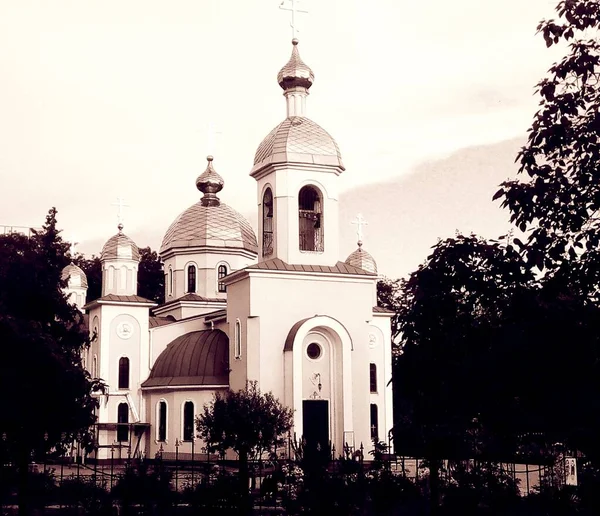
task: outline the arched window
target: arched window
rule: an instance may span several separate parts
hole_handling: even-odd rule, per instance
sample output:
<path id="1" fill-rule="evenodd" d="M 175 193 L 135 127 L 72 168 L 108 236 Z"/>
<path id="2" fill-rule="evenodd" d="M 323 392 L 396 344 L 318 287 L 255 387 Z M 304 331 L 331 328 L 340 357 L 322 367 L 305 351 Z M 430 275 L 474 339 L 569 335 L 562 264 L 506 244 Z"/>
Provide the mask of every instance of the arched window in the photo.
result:
<path id="1" fill-rule="evenodd" d="M 263 256 L 270 256 L 273 252 L 273 198 L 271 189 L 267 188 L 263 196 L 263 231 L 262 252 Z"/>
<path id="2" fill-rule="evenodd" d="M 129 359 L 126 357 L 121 357 L 119 360 L 118 389 L 129 389 L 129 372 L 130 368 Z"/>
<path id="3" fill-rule="evenodd" d="M 98 371 L 97 362 L 98 362 L 96 353 L 95 355 L 94 353 L 92 364 L 92 378 L 98 378 Z"/>
<path id="4" fill-rule="evenodd" d="M 187 272 L 188 276 L 187 279 L 188 285 L 188 289 L 187 289 L 189 293 L 195 293 L 196 291 L 196 266 L 194 265 L 189 265 L 188 268 Z"/>
<path id="5" fill-rule="evenodd" d="M 165 442 L 167 437 L 167 405 L 166 401 L 162 400 L 158 402 L 157 417 L 157 441 L 161 442 Z"/>
<path id="6" fill-rule="evenodd" d="M 235 324 L 234 339 L 234 357 L 238 359 L 241 357 L 241 322 L 237 319 Z"/>
<path id="7" fill-rule="evenodd" d="M 186 401 L 183 406 L 183 441 L 192 441 L 194 436 L 194 405 L 192 401 Z"/>
<path id="8" fill-rule="evenodd" d="M 171 295 L 173 294 L 173 271 L 171 266 L 169 266 L 168 275 L 168 294 Z"/>
<path id="9" fill-rule="evenodd" d="M 372 363 L 370 365 L 370 392 L 372 393 L 376 393 L 377 391 L 377 371 L 376 364 Z"/>
<path id="10" fill-rule="evenodd" d="M 226 287 L 222 280 L 226 275 L 227 277 L 227 266 L 225 265 L 219 265 L 218 268 L 218 292 L 226 292 Z"/>
<path id="11" fill-rule="evenodd" d="M 378 435 L 378 408 L 376 404 L 370 404 L 370 419 L 371 427 L 370 425 L 371 433 L 371 438 L 378 440 L 379 436 Z"/>
<path id="12" fill-rule="evenodd" d="M 323 223 L 322 202 L 321 196 L 318 190 L 312 186 L 305 186 L 300 190 L 298 199 L 299 209 L 299 249 L 302 251 L 313 251 L 322 252 L 324 248 Z"/>
<path id="13" fill-rule="evenodd" d="M 117 430 L 117 442 L 125 442 L 129 441 L 129 407 L 127 403 L 120 403 L 118 406 L 117 423 L 118 421 Z"/>

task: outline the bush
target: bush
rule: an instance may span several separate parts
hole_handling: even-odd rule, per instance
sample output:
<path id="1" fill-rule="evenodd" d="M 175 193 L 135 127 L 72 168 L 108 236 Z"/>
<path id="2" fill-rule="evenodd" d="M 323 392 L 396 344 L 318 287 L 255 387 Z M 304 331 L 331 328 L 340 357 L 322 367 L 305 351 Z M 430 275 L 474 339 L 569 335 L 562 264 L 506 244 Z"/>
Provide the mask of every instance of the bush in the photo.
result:
<path id="1" fill-rule="evenodd" d="M 232 515 L 244 514 L 245 504 L 248 504 L 248 497 L 241 491 L 240 484 L 238 477 L 227 473 L 215 471 L 204 477 L 197 484 L 186 487 L 183 494 L 183 501 L 189 503 L 194 513 L 207 514 Z"/>
<path id="2" fill-rule="evenodd" d="M 100 516 L 112 514 L 112 500 L 108 491 L 101 486 L 97 485 L 95 475 L 90 477 L 70 478 L 64 480 L 58 490 L 58 496 L 61 503 L 69 507 L 83 510 L 84 514 Z"/>

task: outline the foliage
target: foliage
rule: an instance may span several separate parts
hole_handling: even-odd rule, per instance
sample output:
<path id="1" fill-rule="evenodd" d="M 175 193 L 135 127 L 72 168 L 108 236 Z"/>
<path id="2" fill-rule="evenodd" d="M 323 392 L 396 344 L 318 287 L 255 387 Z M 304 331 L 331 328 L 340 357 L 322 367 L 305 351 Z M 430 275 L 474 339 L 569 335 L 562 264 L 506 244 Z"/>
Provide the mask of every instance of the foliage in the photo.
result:
<path id="1" fill-rule="evenodd" d="M 26 502 L 26 470 L 31 454 L 42 455 L 52 448 L 61 447 L 72 441 L 77 435 L 84 444 L 91 442 L 87 431 L 95 420 L 94 411 L 97 402 L 90 394 L 96 386 L 81 366 L 81 352 L 89 342 L 82 314 L 67 302 L 62 290 L 61 271 L 69 263 L 65 255 L 69 244 L 64 243 L 57 228 L 56 209 L 52 208 L 48 213 L 42 230 L 34 232 L 31 238 L 16 234 L 0 236 L 0 334 L 4 355 L 0 363 L 0 390 L 5 393 L 18 392 L 19 396 L 4 396 L 0 432 L 6 438 L 0 451 L 9 454 L 6 458 L 19 466 L 24 480 L 20 488 L 21 504 Z"/>
<path id="2" fill-rule="evenodd" d="M 58 498 L 61 504 L 71 507 L 75 509 L 82 508 L 86 515 L 97 515 L 95 516 L 110 515 L 112 512 L 112 500 L 109 492 L 100 485 L 98 485 L 96 475 L 92 476 L 83 476 L 78 478 L 74 477 L 64 479 L 58 490 Z"/>
<path id="3" fill-rule="evenodd" d="M 494 198 L 502 198 L 502 205 L 511 211 L 511 220 L 523 231 L 530 231 L 524 251 L 530 263 L 540 268 L 560 269 L 571 277 L 583 294 L 593 294 L 599 283 L 600 273 L 600 143 L 598 136 L 600 125 L 600 43 L 597 38 L 600 25 L 600 2 L 596 0 L 562 0 L 557 5 L 558 20 L 543 20 L 538 27 L 538 32 L 542 34 L 547 45 L 568 44 L 566 56 L 550 68 L 549 75 L 538 83 L 537 92 L 541 97 L 539 110 L 534 117 L 527 142 L 518 155 L 519 173 L 529 176 L 504 182 Z"/>
<path id="4" fill-rule="evenodd" d="M 212 451 L 218 450 L 222 453 L 229 449 L 233 450 L 239 455 L 246 454 L 247 457 L 253 457 L 283 442 L 283 437 L 291 428 L 293 415 L 292 410 L 284 406 L 270 393 L 262 393 L 259 389 L 256 382 L 249 382 L 246 389 L 238 391 L 228 391 L 224 394 L 219 392 L 215 393 L 213 401 L 204 407 L 202 414 L 196 419 L 197 429 L 201 438 L 208 444 Z"/>
<path id="5" fill-rule="evenodd" d="M 128 467 L 112 489 L 112 495 L 120 504 L 124 511 L 130 511 L 133 505 L 140 505 L 148 510 L 157 508 L 162 510 L 172 505 L 175 501 L 176 495 L 171 486 L 172 473 L 166 470 L 160 461 L 151 466 L 148 461 L 141 461 Z"/>
<path id="6" fill-rule="evenodd" d="M 194 486 L 188 486 L 184 492 L 183 499 L 188 503 L 195 512 L 228 515 L 238 515 L 244 507 L 245 501 L 243 494 L 241 490 L 239 481 L 236 477 L 221 470 L 218 474 L 208 476 L 204 478 Z"/>
<path id="7" fill-rule="evenodd" d="M 86 300 L 88 303 L 102 296 L 102 265 L 99 257 L 92 255 L 92 258 L 86 259 L 83 255 L 79 254 L 73 257 L 73 262 L 82 269 L 86 276 L 88 283 L 87 295 Z"/>

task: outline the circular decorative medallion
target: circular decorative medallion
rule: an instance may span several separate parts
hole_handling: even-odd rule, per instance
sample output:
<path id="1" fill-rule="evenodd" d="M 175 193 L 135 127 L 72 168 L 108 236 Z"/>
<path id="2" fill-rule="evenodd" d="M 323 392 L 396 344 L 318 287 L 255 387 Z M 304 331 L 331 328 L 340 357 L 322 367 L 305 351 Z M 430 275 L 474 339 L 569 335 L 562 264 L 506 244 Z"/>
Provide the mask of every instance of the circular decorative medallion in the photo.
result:
<path id="1" fill-rule="evenodd" d="M 377 343 L 377 339 L 375 334 L 374 333 L 370 333 L 369 336 L 369 346 L 370 348 L 374 348 L 375 347 Z"/>
<path id="2" fill-rule="evenodd" d="M 322 354 L 322 349 L 320 345 L 316 343 L 312 343 L 308 345 L 306 352 L 308 357 L 313 360 L 316 360 L 320 358 Z"/>
<path id="3" fill-rule="evenodd" d="M 133 333 L 133 327 L 130 323 L 126 322 L 121 322 L 117 327 L 117 334 L 120 338 L 125 339 L 129 339 Z"/>

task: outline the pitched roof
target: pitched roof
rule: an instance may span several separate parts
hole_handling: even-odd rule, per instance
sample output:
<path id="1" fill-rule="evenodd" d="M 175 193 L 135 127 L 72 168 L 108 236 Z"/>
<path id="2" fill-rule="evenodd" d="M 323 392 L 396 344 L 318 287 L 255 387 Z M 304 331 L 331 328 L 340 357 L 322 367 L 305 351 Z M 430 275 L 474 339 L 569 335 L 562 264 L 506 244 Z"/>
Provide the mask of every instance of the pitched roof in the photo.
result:
<path id="1" fill-rule="evenodd" d="M 392 314 L 395 313 L 394 311 L 383 307 L 378 306 L 374 306 L 373 308 L 373 312 L 376 313 L 388 313 Z"/>
<path id="2" fill-rule="evenodd" d="M 301 265 L 289 264 L 278 258 L 274 258 L 247 267 L 246 269 L 257 270 L 273 270 L 295 272 L 326 273 L 348 274 L 364 276 L 376 276 L 376 274 L 370 272 L 348 264 L 339 261 L 333 266 L 307 265 Z"/>
<path id="3" fill-rule="evenodd" d="M 149 327 L 152 328 L 170 324 L 177 321 L 176 320 L 173 316 L 171 316 L 161 317 L 157 316 L 151 316 L 149 319 Z"/>
<path id="4" fill-rule="evenodd" d="M 181 297 L 174 299 L 168 301 L 155 308 L 160 308 L 171 305 L 178 302 L 196 302 L 215 303 L 219 303 L 226 304 L 226 300 L 219 298 L 207 298 L 194 293 L 188 293 Z"/>
<path id="5" fill-rule="evenodd" d="M 108 294 L 90 302 L 86 304 L 83 308 L 87 308 L 97 303 L 108 302 L 130 303 L 147 304 L 156 305 L 155 301 L 140 296 L 134 295 L 124 295 Z"/>

